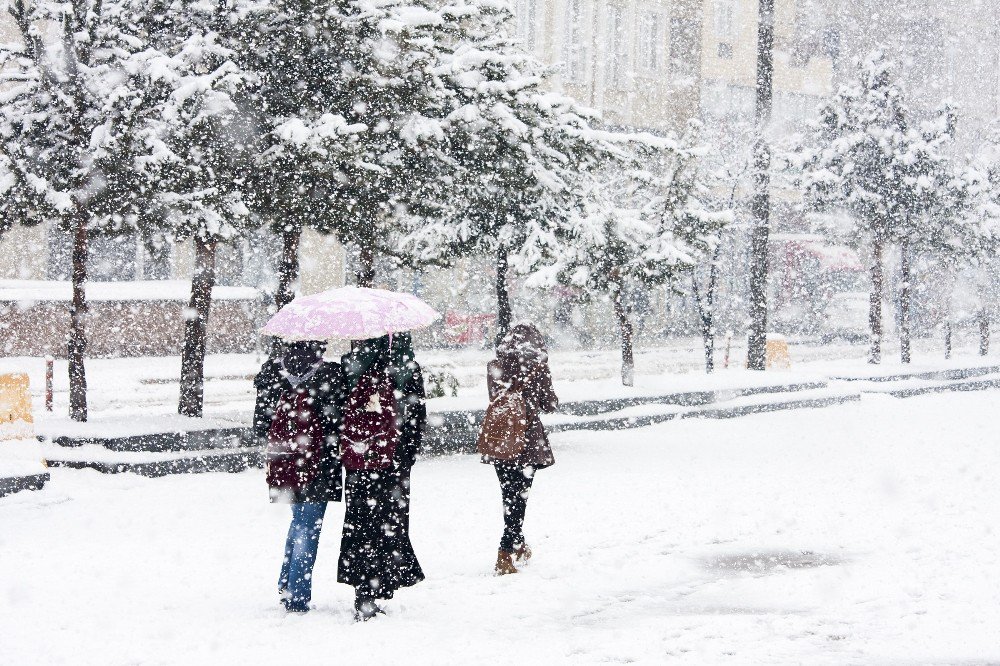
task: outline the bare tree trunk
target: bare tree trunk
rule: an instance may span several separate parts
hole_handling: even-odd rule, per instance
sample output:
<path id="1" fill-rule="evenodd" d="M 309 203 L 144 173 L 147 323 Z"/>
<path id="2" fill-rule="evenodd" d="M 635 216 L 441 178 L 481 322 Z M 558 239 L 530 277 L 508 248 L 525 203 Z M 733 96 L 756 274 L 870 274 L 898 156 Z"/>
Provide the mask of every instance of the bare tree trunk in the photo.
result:
<path id="1" fill-rule="evenodd" d="M 868 363 L 879 364 L 881 360 L 881 350 L 883 333 L 882 328 L 882 305 L 884 286 L 883 263 L 883 243 L 876 240 L 873 244 L 873 261 L 870 271 L 872 283 L 872 289 L 870 295 L 870 306 L 869 319 L 871 334 L 871 344 Z"/>
<path id="2" fill-rule="evenodd" d="M 907 364 L 911 362 L 911 339 L 910 322 L 911 300 L 911 268 L 910 245 L 909 240 L 904 240 L 901 244 L 901 257 L 900 261 L 901 279 L 900 302 L 900 340 L 901 362 Z"/>
<path id="3" fill-rule="evenodd" d="M 374 265 L 375 263 L 374 250 L 370 244 L 365 244 L 361 246 L 359 253 L 359 267 L 356 276 L 356 284 L 360 287 L 373 287 L 374 283 L 375 271 Z"/>
<path id="4" fill-rule="evenodd" d="M 82 212 L 77 214 L 74 221 L 72 255 L 72 295 L 70 329 L 68 348 L 70 418 L 75 421 L 88 421 L 87 384 L 84 360 L 87 344 L 86 332 L 85 328 L 88 310 L 86 295 L 88 244 L 88 234 L 86 217 Z"/>
<path id="5" fill-rule="evenodd" d="M 299 248 L 302 231 L 302 226 L 290 224 L 282 230 L 282 255 L 279 270 L 279 280 L 277 292 L 275 298 L 275 306 L 279 309 L 291 302 L 294 298 L 295 286 L 298 281 L 300 268 L 299 259 Z"/>
<path id="6" fill-rule="evenodd" d="M 945 334 L 944 338 L 945 342 L 945 358 L 950 360 L 952 353 L 952 329 L 950 321 L 945 322 Z"/>
<path id="7" fill-rule="evenodd" d="M 768 247 L 770 199 L 769 197 L 771 152 L 766 140 L 766 131 L 771 118 L 773 90 L 774 4 L 774 0 L 758 0 L 758 37 L 755 116 L 757 137 L 754 152 L 754 192 L 751 204 L 754 221 L 750 241 L 751 260 L 749 292 L 750 328 L 748 342 L 748 368 L 754 370 L 765 370 L 766 364 L 767 305 Z"/>
<path id="8" fill-rule="evenodd" d="M 180 387 L 180 398 L 178 412 L 182 415 L 190 417 L 199 417 L 203 416 L 204 396 L 204 366 L 207 343 L 207 326 L 211 305 L 211 293 L 215 283 L 215 272 L 217 241 L 204 239 L 195 235 L 195 265 L 189 304 L 185 314 L 185 326 Z"/>
<path id="9" fill-rule="evenodd" d="M 613 293 L 614 311 L 619 324 L 622 354 L 622 382 L 624 386 L 634 386 L 633 328 L 624 300 L 624 291 L 622 282 L 614 282 L 612 287 Z"/>
<path id="10" fill-rule="evenodd" d="M 507 282 L 509 270 L 507 247 L 500 246 L 497 253 L 495 287 L 497 302 L 497 322 L 495 340 L 496 345 L 508 334 L 512 320 L 512 312 Z"/>
<path id="11" fill-rule="evenodd" d="M 982 357 L 988 355 L 990 343 L 990 322 L 987 310 L 983 307 L 979 312 L 979 318 L 980 340 L 979 353 Z"/>

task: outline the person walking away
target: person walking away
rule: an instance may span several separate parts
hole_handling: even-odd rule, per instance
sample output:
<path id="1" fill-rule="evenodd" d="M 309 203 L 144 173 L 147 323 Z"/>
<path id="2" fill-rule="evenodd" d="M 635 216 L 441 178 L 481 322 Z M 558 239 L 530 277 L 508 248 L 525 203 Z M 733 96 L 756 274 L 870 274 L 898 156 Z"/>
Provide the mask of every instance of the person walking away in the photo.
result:
<path id="1" fill-rule="evenodd" d="M 504 512 L 504 528 L 498 551 L 495 572 L 499 575 L 518 573 L 514 561 L 527 562 L 532 553 L 524 538 L 523 528 L 528 498 L 536 471 L 554 465 L 554 457 L 539 415 L 554 411 L 558 405 L 558 399 L 554 391 L 544 338 L 534 325 L 518 324 L 497 345 L 496 358 L 487 365 L 487 382 L 490 402 L 479 436 L 478 449 L 484 463 L 493 465 L 499 481 Z"/>
<path id="2" fill-rule="evenodd" d="M 337 580 L 355 587 L 355 620 L 366 621 L 383 612 L 375 601 L 393 597 L 395 591 L 422 581 L 424 576 L 411 542 L 409 532 L 410 472 L 421 443 L 426 420 L 425 391 L 420 366 L 415 362 L 410 334 L 396 334 L 352 343 L 353 351 L 341 359 L 345 379 L 340 436 L 341 453 L 346 475 L 346 507 Z"/>
<path id="3" fill-rule="evenodd" d="M 279 599 L 289 613 L 306 613 L 311 599 L 312 575 L 327 502 L 342 500 L 341 464 L 339 454 L 337 401 L 342 389 L 342 375 L 339 363 L 323 361 L 325 344 L 311 341 L 289 343 L 281 356 L 266 361 L 255 379 L 257 395 L 253 424 L 254 434 L 266 449 L 267 479 L 271 501 L 290 504 L 292 511 L 278 583 Z"/>

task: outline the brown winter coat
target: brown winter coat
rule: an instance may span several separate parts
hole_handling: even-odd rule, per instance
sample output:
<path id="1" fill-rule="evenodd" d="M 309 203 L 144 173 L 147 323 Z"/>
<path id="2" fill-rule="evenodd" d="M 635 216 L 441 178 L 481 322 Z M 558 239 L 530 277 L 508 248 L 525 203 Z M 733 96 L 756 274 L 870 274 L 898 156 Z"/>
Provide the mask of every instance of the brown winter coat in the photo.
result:
<path id="1" fill-rule="evenodd" d="M 483 455 L 482 462 L 490 464 L 503 463 L 509 465 L 539 469 L 554 465 L 554 457 L 543 426 L 538 414 L 553 412 L 558 405 L 558 399 L 553 388 L 550 370 L 546 362 L 532 361 L 503 355 L 501 358 L 490 362 L 487 367 L 487 383 L 490 400 L 494 400 L 501 390 L 511 388 L 520 391 L 525 401 L 527 412 L 527 426 L 525 447 L 522 453 L 508 461 L 499 461 Z"/>

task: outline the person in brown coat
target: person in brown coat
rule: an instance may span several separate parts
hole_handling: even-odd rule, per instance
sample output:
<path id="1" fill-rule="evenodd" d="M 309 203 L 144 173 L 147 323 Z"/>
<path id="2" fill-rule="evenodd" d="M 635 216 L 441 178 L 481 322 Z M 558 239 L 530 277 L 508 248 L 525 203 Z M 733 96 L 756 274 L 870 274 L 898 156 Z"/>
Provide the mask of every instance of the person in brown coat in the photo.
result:
<path id="1" fill-rule="evenodd" d="M 527 500 L 536 470 L 554 465 L 554 456 L 538 414 L 553 412 L 559 404 L 553 388 L 544 338 L 535 326 L 528 324 L 517 324 L 497 345 L 496 358 L 488 363 L 487 370 L 487 382 L 490 400 L 494 401 L 502 391 L 520 391 L 525 403 L 526 426 L 524 450 L 509 460 L 500 460 L 483 455 L 482 461 L 494 466 L 500 485 L 504 511 L 504 529 L 499 548 L 495 571 L 500 575 L 518 572 L 513 561 L 527 561 L 531 556 L 531 551 L 524 539 L 523 530 Z"/>

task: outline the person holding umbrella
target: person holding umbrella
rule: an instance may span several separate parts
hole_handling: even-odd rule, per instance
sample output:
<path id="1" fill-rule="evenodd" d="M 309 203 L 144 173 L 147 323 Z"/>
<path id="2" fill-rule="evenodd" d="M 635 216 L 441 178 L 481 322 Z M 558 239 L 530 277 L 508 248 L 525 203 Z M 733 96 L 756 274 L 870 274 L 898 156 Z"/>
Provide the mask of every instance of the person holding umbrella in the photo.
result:
<path id="1" fill-rule="evenodd" d="M 391 598 L 396 590 L 420 582 L 424 577 L 409 538 L 410 469 L 419 450 L 426 417 L 424 386 L 420 367 L 415 361 L 409 331 L 428 326 L 441 316 L 416 296 L 383 290 L 348 286 L 294 299 L 267 322 L 261 332 L 287 339 L 352 339 L 352 352 L 343 357 L 341 371 L 337 380 L 336 415 L 340 460 L 345 471 L 347 501 L 337 580 L 354 586 L 356 620 L 369 620 L 381 612 L 375 600 Z"/>
<path id="2" fill-rule="evenodd" d="M 342 357 L 345 393 L 341 409 L 340 441 L 346 476 L 347 499 L 338 570 L 338 581 L 355 587 L 356 621 L 366 621 L 383 612 L 375 600 L 392 598 L 395 591 L 421 582 L 425 578 L 409 538 L 410 471 L 420 447 L 423 429 L 426 422 L 425 393 L 420 366 L 415 362 L 410 335 L 404 332 L 380 337 L 354 342 L 352 352 Z"/>
<path id="3" fill-rule="evenodd" d="M 324 342 L 298 341 L 286 345 L 284 353 L 265 362 L 255 379 L 257 397 L 253 423 L 254 434 L 265 445 L 267 464 L 267 479 L 271 501 L 292 504 L 292 516 L 285 543 L 284 555 L 278 583 L 280 601 L 289 613 L 308 613 L 311 594 L 312 572 L 316 557 L 321 530 L 328 502 L 341 500 L 342 486 L 338 436 L 337 398 L 342 394 L 342 375 L 339 363 L 323 361 Z"/>

